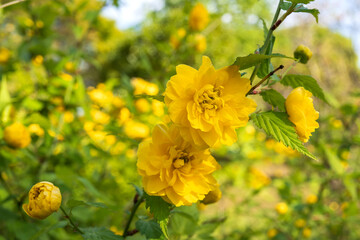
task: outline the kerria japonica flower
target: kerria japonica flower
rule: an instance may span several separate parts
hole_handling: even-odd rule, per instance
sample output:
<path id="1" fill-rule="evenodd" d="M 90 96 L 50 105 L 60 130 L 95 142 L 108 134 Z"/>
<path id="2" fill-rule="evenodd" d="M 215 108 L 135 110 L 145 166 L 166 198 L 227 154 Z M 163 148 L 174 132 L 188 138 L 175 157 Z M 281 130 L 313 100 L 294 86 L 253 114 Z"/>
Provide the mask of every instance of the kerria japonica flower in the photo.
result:
<path id="1" fill-rule="evenodd" d="M 29 203 L 22 206 L 24 211 L 31 217 L 37 219 L 44 219 L 60 208 L 62 198 L 61 193 L 59 188 L 55 186 L 50 182 L 43 181 L 38 183 L 33 186 L 29 192 Z"/>
<path id="2" fill-rule="evenodd" d="M 138 172 L 142 177 L 143 187 L 147 194 L 157 196 L 161 196 L 164 200 L 173 204 L 176 206 L 189 205 L 198 201 L 204 199 L 205 195 L 211 191 L 216 189 L 218 185 L 215 179 L 211 174 L 220 167 L 214 158 L 210 155 L 209 149 L 201 150 L 195 148 L 181 137 L 179 130 L 175 125 L 168 127 L 164 125 L 156 125 L 153 130 L 152 139 L 140 143 L 138 151 L 138 159 L 137 166 Z"/>
<path id="3" fill-rule="evenodd" d="M 295 126 L 295 128 L 299 137 L 302 142 L 307 142 L 312 132 L 314 132 L 316 128 L 319 128 L 319 124 L 315 121 L 319 118 L 319 113 L 314 109 L 312 96 L 311 92 L 307 91 L 303 87 L 299 87 L 291 91 L 285 102 L 287 114 L 289 115 L 289 119 Z"/>
<path id="4" fill-rule="evenodd" d="M 177 65 L 176 70 L 177 74 L 168 81 L 165 93 L 165 102 L 168 108 L 170 118 L 180 129 L 181 135 L 188 141 L 201 148 L 212 147 L 220 143 L 230 145 L 237 140 L 236 128 L 245 126 L 249 119 L 249 115 L 256 110 L 256 103 L 245 96 L 251 87 L 249 79 L 241 77 L 238 66 L 233 65 L 217 70 L 213 66 L 210 59 L 204 55 L 202 60 L 202 64 L 199 70 L 194 69 L 186 65 Z"/>

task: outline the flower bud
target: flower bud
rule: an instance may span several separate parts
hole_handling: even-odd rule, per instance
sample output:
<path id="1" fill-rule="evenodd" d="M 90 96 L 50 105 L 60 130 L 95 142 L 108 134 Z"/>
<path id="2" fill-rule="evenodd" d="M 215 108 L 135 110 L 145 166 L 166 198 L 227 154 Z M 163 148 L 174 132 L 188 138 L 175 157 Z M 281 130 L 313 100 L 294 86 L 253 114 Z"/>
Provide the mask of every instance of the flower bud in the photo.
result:
<path id="1" fill-rule="evenodd" d="M 31 140 L 30 134 L 26 127 L 20 123 L 13 123 L 5 128 L 4 133 L 4 139 L 7 144 L 12 147 L 17 148 L 24 148 L 28 146 L 30 144 Z"/>
<path id="2" fill-rule="evenodd" d="M 222 193 L 219 187 L 217 186 L 215 190 L 210 191 L 201 202 L 206 205 L 214 203 L 220 200 L 222 196 Z"/>
<path id="3" fill-rule="evenodd" d="M 36 184 L 32 187 L 29 193 L 29 203 L 22 206 L 24 211 L 31 217 L 35 219 L 44 219 L 60 208 L 62 198 L 61 193 L 59 188 L 55 186 L 50 182 L 43 181 Z"/>
<path id="4" fill-rule="evenodd" d="M 288 211 L 288 206 L 285 202 L 281 202 L 277 204 L 275 208 L 279 215 L 280 214 L 282 215 L 287 213 Z"/>
<path id="5" fill-rule="evenodd" d="M 299 45 L 294 52 L 294 58 L 299 59 L 301 63 L 305 64 L 309 61 L 312 56 L 312 51 L 307 47 L 303 45 Z"/>
<path id="6" fill-rule="evenodd" d="M 313 194 L 309 195 L 306 199 L 306 203 L 309 204 L 315 204 L 318 200 L 317 196 Z"/>

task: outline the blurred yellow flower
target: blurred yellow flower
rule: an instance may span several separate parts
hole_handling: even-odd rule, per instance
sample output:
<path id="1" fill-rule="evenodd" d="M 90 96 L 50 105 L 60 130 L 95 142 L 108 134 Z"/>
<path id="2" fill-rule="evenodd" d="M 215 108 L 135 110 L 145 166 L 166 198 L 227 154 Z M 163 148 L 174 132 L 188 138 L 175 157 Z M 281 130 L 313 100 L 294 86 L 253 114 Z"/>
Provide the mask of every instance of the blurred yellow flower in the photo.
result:
<path id="1" fill-rule="evenodd" d="M 107 145 L 111 145 L 110 146 L 115 144 L 117 139 L 116 140 L 116 136 L 112 135 L 108 135 L 106 136 L 105 137 L 105 142 Z"/>
<path id="2" fill-rule="evenodd" d="M 71 73 L 75 72 L 75 67 L 74 63 L 70 61 L 71 62 L 66 62 L 64 66 L 64 67 L 66 71 Z"/>
<path id="3" fill-rule="evenodd" d="M 220 167 L 208 150 L 199 151 L 187 142 L 180 136 L 179 129 L 173 125 L 169 128 L 164 125 L 156 125 L 153 131 L 152 139 L 143 142 L 139 145 L 137 166 L 139 174 L 143 177 L 142 179 L 144 190 L 150 195 L 161 196 L 167 201 L 172 203 L 176 206 L 189 205 L 203 199 L 207 193 L 215 189 L 217 185 L 216 181 L 211 174 Z"/>
<path id="4" fill-rule="evenodd" d="M 34 26 L 34 23 L 32 19 L 30 18 L 26 18 L 24 21 L 25 26 L 30 27 Z"/>
<path id="5" fill-rule="evenodd" d="M 39 20 L 37 20 L 36 23 L 35 22 L 37 28 L 43 28 L 44 26 L 44 25 L 43 21 Z"/>
<path id="6" fill-rule="evenodd" d="M 3 64 L 7 62 L 10 58 L 10 51 L 7 49 L 3 47 L 0 47 L 0 64 Z"/>
<path id="7" fill-rule="evenodd" d="M 297 228 L 301 228 L 305 227 L 306 223 L 307 222 L 303 219 L 298 219 L 295 221 L 295 225 Z"/>
<path id="8" fill-rule="evenodd" d="M 287 213 L 288 211 L 288 206 L 285 202 L 282 202 L 278 203 L 275 207 L 275 208 L 279 215 L 280 214 L 282 215 Z"/>
<path id="9" fill-rule="evenodd" d="M 43 56 L 39 55 L 35 56 L 32 60 L 32 63 L 36 66 L 40 66 L 43 62 Z"/>
<path id="10" fill-rule="evenodd" d="M 90 114 L 92 118 L 95 123 L 104 124 L 105 124 L 109 123 L 110 119 L 110 116 L 106 113 L 100 110 L 98 110 L 93 108 L 90 110 Z"/>
<path id="11" fill-rule="evenodd" d="M 219 143 L 230 145 L 237 140 L 235 129 L 246 125 L 249 119 L 249 114 L 253 112 L 256 108 L 256 103 L 245 96 L 251 87 L 249 80 L 241 77 L 237 66 L 231 66 L 223 68 L 219 70 L 215 70 L 209 58 L 204 55 L 202 64 L 199 71 L 185 65 L 178 65 L 176 68 L 177 74 L 168 81 L 165 93 L 165 102 L 168 107 L 169 115 L 172 121 L 180 127 L 180 131 L 183 137 L 188 141 L 200 147 L 212 147 Z"/>
<path id="12" fill-rule="evenodd" d="M 169 43 L 170 41 L 170 45 L 175 49 L 178 49 L 180 45 L 180 41 L 178 37 L 174 35 L 171 35 L 170 38 Z"/>
<path id="13" fill-rule="evenodd" d="M 50 129 L 49 128 L 48 133 L 51 137 L 55 138 L 60 141 L 63 141 L 64 139 L 63 135 L 59 134 L 56 134 L 56 132 Z"/>
<path id="14" fill-rule="evenodd" d="M 206 205 L 211 204 L 217 202 L 221 199 L 222 195 L 222 193 L 219 187 L 219 185 L 217 185 L 215 189 L 210 191 L 210 192 L 205 195 L 205 198 L 200 202 Z"/>
<path id="15" fill-rule="evenodd" d="M 147 99 L 142 98 L 135 101 L 135 107 L 137 111 L 141 113 L 145 113 L 150 111 L 150 105 Z"/>
<path id="16" fill-rule="evenodd" d="M 308 238 L 311 236 L 311 232 L 312 233 L 310 228 L 304 228 L 302 232 L 303 237 Z"/>
<path id="17" fill-rule="evenodd" d="M 207 44 L 205 36 L 201 34 L 196 34 L 195 37 L 195 48 L 197 52 L 201 53 L 205 51 L 207 47 Z"/>
<path id="18" fill-rule="evenodd" d="M 131 80 L 131 84 L 134 88 L 134 95 L 144 94 L 149 95 L 154 95 L 158 94 L 159 90 L 157 85 L 153 83 L 143 80 L 145 79 L 139 78 L 134 78 Z"/>
<path id="19" fill-rule="evenodd" d="M 112 105 L 116 108 L 120 108 L 124 106 L 125 104 L 123 99 L 119 97 L 115 96 L 114 96 L 112 100 Z"/>
<path id="20" fill-rule="evenodd" d="M 115 235 L 119 235 L 122 236 L 123 234 L 123 230 L 119 230 L 116 226 L 111 226 L 110 229 Z"/>
<path id="21" fill-rule="evenodd" d="M 307 204 L 314 204 L 318 201 L 318 197 L 316 195 L 312 194 L 311 194 L 307 196 L 306 201 Z"/>
<path id="22" fill-rule="evenodd" d="M 132 121 L 127 121 L 124 126 L 124 131 L 126 135 L 130 138 L 135 139 L 140 139 L 145 138 L 149 136 L 150 130 L 148 126 L 142 123 L 131 120 Z"/>
<path id="23" fill-rule="evenodd" d="M 28 130 L 25 126 L 20 123 L 16 122 L 6 127 L 4 131 L 4 139 L 7 144 L 12 147 L 17 148 L 24 148 L 28 146 L 31 142 L 31 138 L 30 134 Z"/>
<path id="24" fill-rule="evenodd" d="M 39 124 L 30 124 L 28 127 L 28 129 L 31 134 L 35 134 L 40 137 L 44 135 L 44 131 L 43 128 L 41 128 Z"/>
<path id="25" fill-rule="evenodd" d="M 269 238 L 273 238 L 277 235 L 278 231 L 275 229 L 269 229 L 267 233 L 267 235 Z"/>
<path id="26" fill-rule="evenodd" d="M 312 133 L 315 129 L 319 127 L 319 125 L 316 121 L 319 117 L 319 113 L 314 109 L 312 95 L 309 91 L 305 90 L 303 87 L 299 87 L 291 91 L 285 102 L 286 106 L 286 110 L 289 116 L 289 120 L 295 125 L 295 128 L 299 137 L 302 142 L 307 142 Z"/>
<path id="27" fill-rule="evenodd" d="M 37 219 L 44 219 L 60 208 L 62 198 L 61 193 L 59 188 L 55 186 L 50 182 L 43 181 L 36 184 L 32 187 L 29 193 L 29 203 L 22 206 L 24 211 L 31 217 Z"/>
<path id="28" fill-rule="evenodd" d="M 164 103 L 157 100 L 153 100 L 152 103 L 152 110 L 154 115 L 160 117 L 164 115 Z"/>
<path id="29" fill-rule="evenodd" d="M 254 167 L 251 167 L 249 170 L 248 183 L 250 187 L 256 190 L 257 189 L 259 189 L 271 183 L 271 180 L 265 173 L 258 169 Z"/>
<path id="30" fill-rule="evenodd" d="M 305 64 L 309 61 L 312 56 L 313 53 L 312 52 L 309 48 L 303 45 L 299 45 L 294 52 L 294 58 L 299 59 L 300 62 L 304 64 Z"/>
<path id="31" fill-rule="evenodd" d="M 331 119 L 330 124 L 331 122 L 331 125 L 335 128 L 340 128 L 344 125 L 342 125 L 342 121 L 338 119 Z"/>
<path id="32" fill-rule="evenodd" d="M 207 25 L 209 21 L 209 16 L 208 12 L 206 8 L 203 4 L 199 3 L 197 3 L 193 8 L 190 13 L 189 22 L 190 28 L 193 30 L 199 31 L 204 29 Z"/>
<path id="33" fill-rule="evenodd" d="M 74 115 L 71 111 L 68 111 L 64 112 L 64 120 L 66 123 L 70 123 L 74 121 Z"/>
<path id="34" fill-rule="evenodd" d="M 130 119 L 131 115 L 131 113 L 128 108 L 124 107 L 123 109 L 122 107 L 117 118 L 117 121 L 119 125 L 121 125 L 128 121 Z"/>
<path id="35" fill-rule="evenodd" d="M 104 107 L 109 105 L 112 104 L 113 95 L 112 91 L 107 91 L 104 84 L 98 84 L 96 88 L 90 87 L 88 88 L 88 92 L 87 92 L 92 102 L 96 104 L 101 107 Z"/>
<path id="36" fill-rule="evenodd" d="M 63 72 L 58 76 L 61 76 L 59 77 L 65 81 L 69 82 L 73 80 L 73 77 L 69 74 Z"/>

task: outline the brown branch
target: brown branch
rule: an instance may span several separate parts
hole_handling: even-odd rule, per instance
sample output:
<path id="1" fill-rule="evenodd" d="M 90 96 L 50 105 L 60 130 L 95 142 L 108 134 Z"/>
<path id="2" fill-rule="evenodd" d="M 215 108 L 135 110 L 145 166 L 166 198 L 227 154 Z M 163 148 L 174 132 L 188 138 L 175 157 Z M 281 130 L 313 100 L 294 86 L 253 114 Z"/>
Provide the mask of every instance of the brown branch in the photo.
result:
<path id="1" fill-rule="evenodd" d="M 250 89 L 246 95 L 246 96 L 250 94 L 258 87 L 270 77 L 277 71 L 284 68 L 283 64 L 282 66 L 281 64 L 279 67 L 272 71 L 267 75 L 259 82 L 254 86 Z"/>
<path id="2" fill-rule="evenodd" d="M 27 0 L 14 0 L 16 1 L 9 2 L 5 4 L 1 5 L 0 4 L 0 9 L 13 5 L 21 2 L 25 1 Z"/>

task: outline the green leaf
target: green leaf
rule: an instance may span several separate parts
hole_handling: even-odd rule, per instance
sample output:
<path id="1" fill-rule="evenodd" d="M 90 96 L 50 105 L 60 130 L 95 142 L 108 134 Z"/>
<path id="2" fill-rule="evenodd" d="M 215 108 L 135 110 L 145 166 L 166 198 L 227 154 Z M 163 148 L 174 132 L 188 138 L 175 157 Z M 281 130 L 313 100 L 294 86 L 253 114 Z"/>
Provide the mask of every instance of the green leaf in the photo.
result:
<path id="1" fill-rule="evenodd" d="M 358 200 L 357 187 L 357 183 L 354 182 L 354 179 L 356 179 L 356 176 L 350 175 L 346 175 L 343 179 L 344 184 L 351 196 L 354 201 L 357 202 Z"/>
<path id="2" fill-rule="evenodd" d="M 159 221 L 161 221 L 168 218 L 170 211 L 171 204 L 168 203 L 158 196 L 150 196 L 147 194 L 145 194 L 146 206 L 146 208 L 149 208 L 151 213 L 155 215 L 153 216 Z"/>
<path id="3" fill-rule="evenodd" d="M 164 220 L 159 221 L 160 229 L 161 227 L 162 232 L 167 240 L 168 239 L 169 239 L 167 224 L 168 224 L 168 219 L 164 219 Z"/>
<path id="4" fill-rule="evenodd" d="M 81 236 L 83 236 L 84 240 L 122 240 L 124 239 L 122 236 L 116 235 L 111 231 L 103 227 L 91 227 L 89 228 L 81 228 L 81 230 L 85 233 Z"/>
<path id="5" fill-rule="evenodd" d="M 290 86 L 294 88 L 300 87 L 304 87 L 305 89 L 309 91 L 316 97 L 326 102 L 327 102 L 323 91 L 314 78 L 310 76 L 306 75 L 302 75 L 288 74 L 279 82 L 285 86 Z"/>
<path id="6" fill-rule="evenodd" d="M 326 156 L 326 158 L 332 170 L 337 174 L 341 175 L 344 173 L 344 169 L 339 158 L 337 157 L 336 153 L 333 152 L 330 148 L 330 147 L 323 144 L 321 144 L 321 146 Z"/>
<path id="7" fill-rule="evenodd" d="M 131 184 L 135 189 L 137 193 L 139 196 L 140 197 L 142 197 L 144 193 L 143 189 L 136 185 L 132 183 Z"/>
<path id="8" fill-rule="evenodd" d="M 242 57 L 237 57 L 237 58 L 233 65 L 235 65 L 239 66 L 239 70 L 243 70 L 249 68 L 258 64 L 267 59 L 269 59 L 275 57 L 288 58 L 293 59 L 292 57 L 288 57 L 284 55 L 280 54 L 265 55 L 261 54 L 249 54 L 248 56 Z"/>
<path id="9" fill-rule="evenodd" d="M 302 5 L 303 4 L 299 4 L 294 8 L 297 9 L 293 12 L 303 12 L 312 14 L 316 20 L 317 24 L 318 22 L 318 16 L 320 13 L 321 12 L 317 9 L 309 9 Z M 284 2 L 280 4 L 280 8 L 285 11 L 289 9 L 292 4 L 287 2 Z"/>
<path id="10" fill-rule="evenodd" d="M 161 234 L 162 236 L 162 231 L 159 225 L 156 221 L 152 220 L 148 221 L 140 219 L 135 224 L 136 228 L 141 234 L 145 235 L 147 239 L 160 238 Z"/>
<path id="11" fill-rule="evenodd" d="M 164 102 L 164 96 L 162 95 L 149 95 L 143 94 L 139 94 L 134 96 L 136 98 L 142 98 L 153 99 L 157 100 L 161 102 Z"/>
<path id="12" fill-rule="evenodd" d="M 4 77 L 1 82 L 0 93 L 0 114 L 6 106 L 10 103 L 11 103 L 11 100 L 10 95 L 8 91 L 6 78 Z"/>
<path id="13" fill-rule="evenodd" d="M 274 112 L 270 111 L 251 115 L 251 118 L 256 125 L 260 128 L 264 130 L 267 134 L 272 136 L 275 140 L 280 141 L 286 146 L 290 147 L 295 150 L 311 158 L 316 160 L 315 156 L 310 153 L 305 147 L 299 139 L 294 127 L 292 123 L 288 119 L 287 113 L 281 112 Z"/>
<path id="14" fill-rule="evenodd" d="M 263 100 L 267 102 L 273 106 L 274 107 L 278 107 L 279 110 L 285 112 L 285 99 L 280 93 L 273 89 L 271 89 L 264 91 L 260 92 L 261 97 L 262 95 Z"/>
<path id="15" fill-rule="evenodd" d="M 76 207 L 81 206 L 90 206 L 102 208 L 106 208 L 108 207 L 104 204 L 99 202 L 83 202 L 85 201 L 70 199 L 67 203 L 67 207 L 71 209 L 71 210 Z"/>

